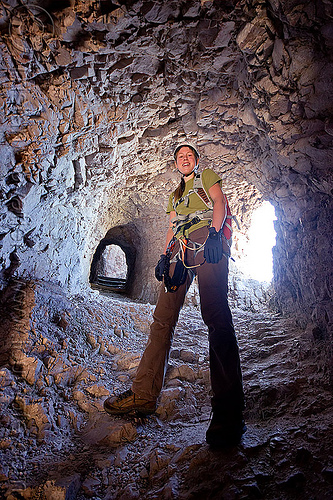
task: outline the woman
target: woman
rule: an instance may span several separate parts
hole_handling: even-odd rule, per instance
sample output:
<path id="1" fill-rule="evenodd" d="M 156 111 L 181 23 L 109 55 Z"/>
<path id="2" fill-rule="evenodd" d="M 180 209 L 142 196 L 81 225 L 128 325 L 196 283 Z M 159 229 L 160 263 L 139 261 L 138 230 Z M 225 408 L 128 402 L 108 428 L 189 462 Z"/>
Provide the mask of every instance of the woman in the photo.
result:
<path id="1" fill-rule="evenodd" d="M 226 241 L 221 235 L 226 216 L 226 200 L 221 189 L 221 178 L 210 169 L 205 169 L 201 175 L 201 186 L 199 190 L 193 189 L 200 155 L 192 145 L 184 144 L 177 147 L 174 154 L 175 164 L 182 177 L 180 185 L 170 196 L 167 211 L 169 215 L 169 226 L 166 237 L 165 249 L 155 269 L 156 279 L 163 280 L 166 286 L 162 288 L 154 313 L 149 339 L 139 365 L 131 390 L 116 396 L 112 396 L 105 401 L 104 408 L 109 414 L 123 414 L 135 411 L 144 414 L 154 413 L 157 399 L 162 388 L 174 331 L 185 296 L 195 274 L 197 274 L 202 316 L 209 332 L 210 373 L 213 396 L 211 400 L 212 408 L 212 418 L 206 434 L 206 441 L 212 446 L 229 446 L 238 444 L 246 429 L 243 419 L 244 398 L 238 348 L 227 297 L 229 248 Z M 170 275 L 180 266 L 188 270 L 170 278 L 168 266 L 170 253 Z M 173 244 L 170 252 L 170 240 Z"/>

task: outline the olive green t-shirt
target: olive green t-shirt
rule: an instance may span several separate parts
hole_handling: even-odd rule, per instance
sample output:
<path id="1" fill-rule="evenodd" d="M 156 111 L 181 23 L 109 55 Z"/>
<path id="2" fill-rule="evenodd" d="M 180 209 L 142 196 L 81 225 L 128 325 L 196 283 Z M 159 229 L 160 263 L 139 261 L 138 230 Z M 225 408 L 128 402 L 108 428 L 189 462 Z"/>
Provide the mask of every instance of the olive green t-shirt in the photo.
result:
<path id="1" fill-rule="evenodd" d="M 194 192 L 188 196 L 188 205 L 186 205 L 186 199 L 177 206 L 176 211 L 177 214 L 186 215 L 207 209 L 207 207 L 200 197 Z M 201 174 L 202 185 L 207 193 L 212 186 L 218 182 L 221 186 L 222 181 L 220 177 L 211 169 L 207 168 Z M 202 227 L 210 224 L 210 220 L 205 219 L 190 227 L 185 236 L 186 236 L 193 231 Z M 185 190 L 182 196 L 182 198 L 186 197 L 191 189 L 193 191 L 193 179 L 190 179 L 185 185 Z M 173 202 L 174 192 L 170 196 L 166 212 L 169 213 L 174 210 L 173 206 Z"/>

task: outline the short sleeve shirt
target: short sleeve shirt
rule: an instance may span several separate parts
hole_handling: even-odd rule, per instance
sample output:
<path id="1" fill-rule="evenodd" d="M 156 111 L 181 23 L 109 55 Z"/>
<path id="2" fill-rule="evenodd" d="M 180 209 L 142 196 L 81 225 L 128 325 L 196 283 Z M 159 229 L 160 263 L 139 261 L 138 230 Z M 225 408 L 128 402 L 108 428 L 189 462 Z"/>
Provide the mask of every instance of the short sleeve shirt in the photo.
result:
<path id="1" fill-rule="evenodd" d="M 176 209 L 177 214 L 188 215 L 197 211 L 206 210 L 207 207 L 200 197 L 194 192 L 188 195 L 188 206 L 185 200 L 178 205 Z M 211 169 L 207 168 L 201 174 L 202 185 L 207 193 L 212 186 L 218 182 L 221 186 L 222 181 L 220 177 Z M 185 183 L 185 190 L 181 198 L 185 198 L 192 189 L 193 191 L 193 179 L 191 179 Z M 188 233 L 192 232 L 194 230 L 209 224 L 209 220 L 201 220 L 198 224 L 193 225 L 189 230 Z M 166 212 L 169 213 L 174 210 L 173 205 L 174 191 L 170 196 Z"/>

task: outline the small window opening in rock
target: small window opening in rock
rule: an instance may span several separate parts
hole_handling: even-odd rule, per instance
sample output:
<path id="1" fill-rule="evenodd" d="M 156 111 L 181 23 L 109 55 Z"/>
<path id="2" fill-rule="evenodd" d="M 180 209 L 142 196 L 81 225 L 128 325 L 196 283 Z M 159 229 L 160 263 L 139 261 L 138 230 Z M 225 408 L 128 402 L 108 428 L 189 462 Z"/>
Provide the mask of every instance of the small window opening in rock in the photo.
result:
<path id="1" fill-rule="evenodd" d="M 128 270 L 125 253 L 120 246 L 113 244 L 106 246 L 100 257 L 97 268 L 97 284 L 105 286 L 112 289 L 120 291 L 125 289 L 128 275 Z"/>
<path id="2" fill-rule="evenodd" d="M 272 249 L 275 244 L 276 234 L 274 227 L 274 220 L 276 220 L 274 207 L 266 200 L 263 204 L 252 213 L 251 224 L 248 233 L 248 243 L 246 247 L 246 255 L 242 264 L 243 271 L 250 277 L 261 282 L 270 282 L 273 277 L 273 264 Z"/>

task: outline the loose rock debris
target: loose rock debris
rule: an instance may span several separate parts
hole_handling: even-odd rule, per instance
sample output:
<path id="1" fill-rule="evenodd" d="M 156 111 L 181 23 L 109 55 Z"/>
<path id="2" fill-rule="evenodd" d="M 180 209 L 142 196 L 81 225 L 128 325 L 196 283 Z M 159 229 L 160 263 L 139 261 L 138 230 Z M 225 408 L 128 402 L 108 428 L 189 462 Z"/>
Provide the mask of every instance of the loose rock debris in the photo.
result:
<path id="1" fill-rule="evenodd" d="M 155 415 L 144 418 L 137 416 L 112 417 L 103 411 L 103 400 L 110 395 L 129 388 L 146 342 L 154 306 L 90 291 L 80 296 L 68 297 L 55 284 L 22 285 L 15 300 L 20 302 L 20 309 L 8 314 L 12 296 L 7 295 L 3 316 L 8 338 L 0 370 L 1 427 L 0 432 L 0 484 L 2 497 L 8 500 L 21 499 L 179 499 L 331 499 L 333 491 L 332 420 L 332 399 L 321 346 L 289 319 L 270 312 L 264 307 L 256 312 L 232 308 L 239 342 L 247 403 L 245 415 L 248 429 L 239 446 L 228 450 L 211 451 L 204 439 L 210 416 L 210 389 L 207 333 L 198 307 L 188 303 L 183 309 L 175 334 L 165 383 Z"/>

